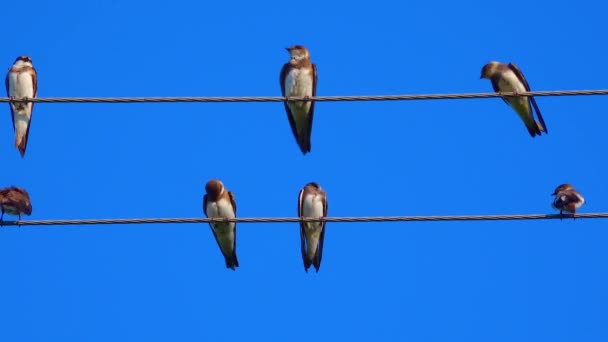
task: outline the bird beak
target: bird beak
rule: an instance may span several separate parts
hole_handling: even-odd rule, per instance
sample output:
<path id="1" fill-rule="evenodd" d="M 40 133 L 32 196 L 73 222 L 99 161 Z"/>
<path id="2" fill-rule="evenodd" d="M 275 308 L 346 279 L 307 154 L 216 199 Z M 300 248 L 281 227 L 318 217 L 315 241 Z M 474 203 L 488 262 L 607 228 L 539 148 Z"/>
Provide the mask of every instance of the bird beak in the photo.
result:
<path id="1" fill-rule="evenodd" d="M 482 76 L 481 74 L 480 79 L 483 79 L 483 75 Z"/>
<path id="2" fill-rule="evenodd" d="M 556 192 L 555 192 L 550 195 L 553 196 L 554 196 L 558 193 Z"/>
<path id="3" fill-rule="evenodd" d="M 284 48 L 288 51 L 291 51 L 291 48 L 287 47 L 289 48 Z"/>

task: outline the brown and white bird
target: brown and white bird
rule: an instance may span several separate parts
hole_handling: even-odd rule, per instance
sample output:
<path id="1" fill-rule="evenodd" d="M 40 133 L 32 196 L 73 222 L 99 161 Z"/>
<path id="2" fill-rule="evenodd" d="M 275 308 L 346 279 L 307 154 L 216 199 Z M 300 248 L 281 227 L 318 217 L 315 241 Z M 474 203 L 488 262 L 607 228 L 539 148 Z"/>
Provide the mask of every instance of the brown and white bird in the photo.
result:
<path id="1" fill-rule="evenodd" d="M 559 210 L 561 215 L 565 211 L 570 213 L 575 214 L 577 209 L 581 207 L 585 202 L 585 200 L 581 194 L 576 191 L 572 185 L 566 183 L 558 186 L 553 193 L 552 196 L 555 196 L 552 206 L 554 209 Z"/>
<path id="2" fill-rule="evenodd" d="M 295 45 L 285 49 L 289 52 L 290 57 L 290 61 L 283 66 L 280 75 L 280 84 L 282 92 L 282 96 L 293 97 L 316 97 L 317 77 L 316 65 L 311 63 L 309 52 L 304 46 L 299 45 Z M 312 101 L 286 101 L 284 104 L 292 131 L 298 145 L 304 155 L 311 151 L 311 136 L 315 103 Z"/>
<path id="3" fill-rule="evenodd" d="M 210 218 L 225 218 L 232 219 L 236 218 L 236 203 L 233 193 L 228 191 L 220 180 L 212 179 L 207 182 L 205 187 L 206 193 L 203 199 L 203 210 L 206 216 Z M 214 237 L 225 259 L 226 267 L 235 270 L 239 265 L 236 253 L 236 222 L 215 222 L 210 224 Z"/>
<path id="4" fill-rule="evenodd" d="M 325 229 L 326 222 L 300 222 L 301 252 L 306 273 L 312 264 L 315 268 L 318 273 L 321 264 L 324 241 Z M 298 209 L 298 217 L 313 218 L 327 217 L 328 205 L 325 191 L 315 182 L 310 182 L 299 192 Z"/>
<path id="5" fill-rule="evenodd" d="M 520 69 L 513 63 L 505 64 L 494 61 L 488 63 L 482 68 L 480 79 L 484 78 L 490 79 L 495 92 L 506 92 L 521 93 L 531 91 L 529 85 Z M 548 133 L 546 126 L 534 97 L 530 96 L 520 96 L 516 97 L 506 96 L 501 98 L 513 108 L 525 124 L 530 135 L 534 137 L 542 132 Z M 539 121 L 534 120 L 532 106 L 536 112 Z"/>
<path id="6" fill-rule="evenodd" d="M 37 74 L 35 68 L 33 67 L 31 58 L 27 56 L 20 56 L 15 61 L 13 65 L 9 70 L 5 80 L 8 97 L 12 99 L 35 98 L 37 95 Z M 15 146 L 19 151 L 22 157 L 24 157 L 27 145 L 28 138 L 34 103 L 30 102 L 26 103 L 22 102 L 16 103 L 9 103 L 15 135 Z"/>
<path id="7" fill-rule="evenodd" d="M 21 220 L 21 215 L 24 214 L 29 216 L 32 212 L 32 207 L 29 195 L 25 189 L 18 187 L 13 186 L 0 189 L 0 207 L 1 211 L 0 220 L 1 222 L 5 213 L 19 217 L 19 220 Z"/>

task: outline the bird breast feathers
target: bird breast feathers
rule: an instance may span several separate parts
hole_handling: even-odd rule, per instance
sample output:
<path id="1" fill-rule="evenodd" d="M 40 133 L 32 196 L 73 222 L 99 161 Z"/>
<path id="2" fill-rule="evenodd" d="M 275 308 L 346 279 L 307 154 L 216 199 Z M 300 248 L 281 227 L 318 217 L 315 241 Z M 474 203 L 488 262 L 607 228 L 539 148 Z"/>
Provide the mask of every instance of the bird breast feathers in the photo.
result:
<path id="1" fill-rule="evenodd" d="M 13 96 L 17 98 L 21 98 L 25 97 L 32 98 L 34 97 L 34 86 L 32 76 L 30 73 L 23 71 L 25 72 L 11 72 L 9 76 L 9 90 L 10 96 Z"/>
<path id="2" fill-rule="evenodd" d="M 504 92 L 511 92 L 515 90 L 520 93 L 526 92 L 525 86 L 517 77 L 513 71 L 509 70 L 503 74 L 503 77 L 499 81 L 499 89 Z"/>
<path id="3" fill-rule="evenodd" d="M 324 214 L 324 207 L 322 202 L 320 196 L 312 195 L 307 195 L 304 199 L 302 212 L 303 216 L 308 217 L 322 217 Z"/>
<path id="4" fill-rule="evenodd" d="M 297 97 L 312 96 L 312 91 L 313 81 L 312 76 L 310 73 L 310 69 L 306 68 L 292 68 L 287 74 L 285 81 L 285 88 L 287 96 L 295 96 Z"/>
<path id="5" fill-rule="evenodd" d="M 235 218 L 234 210 L 230 202 L 223 198 L 215 202 L 207 202 L 207 213 L 208 217 L 215 218 Z"/>

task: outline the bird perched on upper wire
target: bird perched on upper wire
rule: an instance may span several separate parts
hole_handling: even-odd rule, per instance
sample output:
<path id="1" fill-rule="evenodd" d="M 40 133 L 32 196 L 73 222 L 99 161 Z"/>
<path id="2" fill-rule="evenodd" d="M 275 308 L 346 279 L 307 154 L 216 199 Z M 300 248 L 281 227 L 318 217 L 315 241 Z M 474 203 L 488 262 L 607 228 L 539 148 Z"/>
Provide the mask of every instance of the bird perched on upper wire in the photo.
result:
<path id="1" fill-rule="evenodd" d="M 206 216 L 210 218 L 225 218 L 232 219 L 236 218 L 236 204 L 234 194 L 226 189 L 224 185 L 220 180 L 212 179 L 207 182 L 205 187 L 206 193 L 203 198 L 203 210 Z M 215 239 L 225 259 L 226 267 L 235 270 L 239 265 L 236 252 L 236 222 L 214 222 L 209 224 Z"/>
<path id="2" fill-rule="evenodd" d="M 317 72 L 316 65 L 311 62 L 309 52 L 304 46 L 298 45 L 294 45 L 286 49 L 290 56 L 290 60 L 282 68 L 280 75 L 280 84 L 283 97 L 300 97 L 304 98 L 316 96 L 317 78 Z M 315 103 L 314 101 L 287 101 L 284 103 L 289 122 L 292 132 L 301 151 L 305 155 L 311 151 L 311 136 Z"/>
<path id="3" fill-rule="evenodd" d="M 312 264 L 318 273 L 321 263 L 324 243 L 325 229 L 326 222 L 306 222 L 300 221 L 301 253 L 306 273 Z M 327 217 L 328 207 L 326 193 L 316 182 L 310 182 L 304 186 L 299 193 L 298 202 L 298 216 L 309 218 L 321 218 Z"/>
<path id="4" fill-rule="evenodd" d="M 480 79 L 490 79 L 495 92 L 512 92 L 516 94 L 524 92 L 531 92 L 530 87 L 526 79 L 520 69 L 513 63 L 506 64 L 492 61 L 482 67 Z M 524 123 L 531 137 L 540 136 L 541 132 L 548 133 L 546 126 L 538 106 L 533 96 L 505 96 L 501 98 L 514 109 Z M 532 107 L 536 113 L 538 121 L 534 119 Z"/>
<path id="5" fill-rule="evenodd" d="M 570 213 L 575 214 L 577 209 L 581 207 L 585 202 L 585 200 L 581 194 L 575 190 L 575 188 L 571 185 L 566 183 L 558 186 L 552 194 L 555 198 L 552 204 L 553 208 L 560 211 L 560 215 L 562 215 L 564 211 Z"/>
<path id="6" fill-rule="evenodd" d="M 2 221 L 5 213 L 19 217 L 19 220 L 21 220 L 21 215 L 24 214 L 29 216 L 32 212 L 32 207 L 30 199 L 28 192 L 24 189 L 19 187 L 13 186 L 0 189 L 0 211 L 1 209 L 0 221 Z"/>
<path id="7" fill-rule="evenodd" d="M 37 74 L 30 57 L 26 56 L 19 56 L 8 71 L 5 81 L 7 93 L 8 97 L 12 99 L 22 99 L 26 98 L 31 99 L 37 97 Z M 19 151 L 23 159 L 27 145 L 34 104 L 33 102 L 11 102 L 9 103 L 15 136 L 15 146 Z"/>

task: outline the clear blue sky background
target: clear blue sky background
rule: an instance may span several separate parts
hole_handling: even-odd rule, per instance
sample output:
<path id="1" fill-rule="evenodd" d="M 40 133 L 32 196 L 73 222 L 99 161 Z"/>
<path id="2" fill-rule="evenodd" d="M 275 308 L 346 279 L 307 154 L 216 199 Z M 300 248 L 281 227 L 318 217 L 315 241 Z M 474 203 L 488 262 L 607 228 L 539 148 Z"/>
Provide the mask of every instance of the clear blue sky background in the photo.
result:
<path id="1" fill-rule="evenodd" d="M 238 256 L 242 266 L 235 272 L 227 269 L 207 224 L 0 228 L 0 341 L 18 341 L 588 341 L 608 341 L 608 228 L 602 220 L 328 224 L 323 262 L 319 274 L 303 272 L 297 224 L 238 224 Z M 570 182 L 588 199 L 581 212 L 608 211 L 605 155 L 608 97 L 538 97 L 550 134 L 532 139 L 515 113 L 499 99 L 438 101 L 319 103 L 316 109 L 311 154 L 303 157 L 294 142 L 282 103 L 174 104 L 36 104 L 26 157 L 22 161 L 15 147 L 8 105 L 4 103 L 0 133 L 1 185 L 21 185 L 29 190 L 33 203 L 32 219 L 171 217 L 202 217 L 203 186 L 209 178 L 219 178 L 236 194 L 239 217 L 296 216 L 298 190 L 308 181 L 317 181 L 327 190 L 330 216 L 552 213 L 550 194 L 559 183 Z M 280 96 L 279 70 L 289 57 L 284 48 L 295 43 L 307 46 L 319 71 L 318 95 L 344 95 L 491 92 L 490 81 L 479 79 L 480 69 L 487 61 L 517 62 L 534 90 L 606 89 L 606 4 L 600 1 L 417 1 L 329 2 L 64 1 L 50 2 L 35 0 L 5 10 L 0 16 L 6 29 L 0 62 L 8 69 L 18 55 L 30 54 L 39 73 L 39 97 L 176 96 Z"/>

